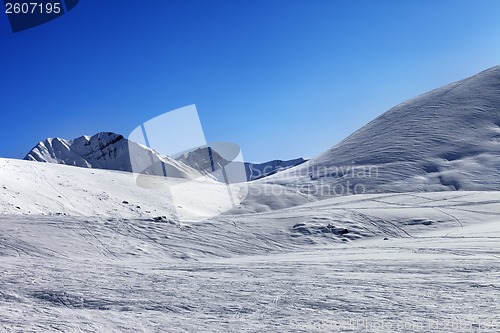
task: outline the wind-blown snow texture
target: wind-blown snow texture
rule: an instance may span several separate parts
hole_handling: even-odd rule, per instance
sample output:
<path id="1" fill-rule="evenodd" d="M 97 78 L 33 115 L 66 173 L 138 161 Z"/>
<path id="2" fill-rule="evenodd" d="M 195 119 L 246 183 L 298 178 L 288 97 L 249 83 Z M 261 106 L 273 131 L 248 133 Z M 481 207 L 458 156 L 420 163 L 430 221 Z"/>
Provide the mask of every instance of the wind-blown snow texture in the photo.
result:
<path id="1" fill-rule="evenodd" d="M 302 188 L 304 192 L 314 193 L 320 196 L 339 195 L 358 192 L 372 193 L 381 192 L 431 191 L 454 190 L 500 190 L 500 65 L 482 72 L 474 76 L 429 92 L 400 104 L 380 116 L 323 154 L 300 166 L 267 178 L 264 181 Z"/>
<path id="2" fill-rule="evenodd" d="M 226 215 L 202 222 L 180 223 L 168 219 L 22 215 L 0 215 L 0 310 L 0 330 L 16 332 L 62 331 L 69 332 L 314 332 L 497 332 L 500 324 L 500 263 L 500 192 L 443 192 L 439 193 L 378 194 L 337 197 L 279 211 L 236 216 Z"/>

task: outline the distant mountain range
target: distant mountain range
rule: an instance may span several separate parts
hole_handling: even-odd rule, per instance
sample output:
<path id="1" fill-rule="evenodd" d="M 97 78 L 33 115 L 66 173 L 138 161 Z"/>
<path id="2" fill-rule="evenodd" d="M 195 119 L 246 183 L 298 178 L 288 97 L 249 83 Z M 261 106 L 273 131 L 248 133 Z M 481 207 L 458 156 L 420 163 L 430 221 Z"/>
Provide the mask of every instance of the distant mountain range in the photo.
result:
<path id="1" fill-rule="evenodd" d="M 145 170 L 144 173 L 155 175 L 191 179 L 210 174 L 221 182 L 225 180 L 214 171 L 226 166 L 231 162 L 224 159 L 215 151 L 211 149 L 210 154 L 207 147 L 198 148 L 174 158 L 159 153 L 149 148 L 125 138 L 121 135 L 110 132 L 103 132 L 92 136 L 84 136 L 71 140 L 56 138 L 49 138 L 39 143 L 26 155 L 25 160 L 49 163 L 53 163 L 88 168 L 134 172 Z M 242 163 L 248 181 L 262 178 L 280 171 L 304 163 L 305 159 L 299 158 L 287 161 L 277 160 L 264 163 L 232 162 L 236 163 Z M 133 165 L 132 161 L 141 164 L 141 166 Z"/>
<path id="2" fill-rule="evenodd" d="M 181 155 L 175 159 L 197 170 L 216 170 L 231 163 L 236 164 L 242 163 L 248 181 L 260 179 L 278 172 L 301 164 L 307 161 L 302 158 L 300 158 L 289 160 L 274 160 L 262 163 L 253 163 L 247 162 L 229 161 L 223 158 L 218 152 L 213 149 L 209 151 L 209 147 L 203 147 Z"/>

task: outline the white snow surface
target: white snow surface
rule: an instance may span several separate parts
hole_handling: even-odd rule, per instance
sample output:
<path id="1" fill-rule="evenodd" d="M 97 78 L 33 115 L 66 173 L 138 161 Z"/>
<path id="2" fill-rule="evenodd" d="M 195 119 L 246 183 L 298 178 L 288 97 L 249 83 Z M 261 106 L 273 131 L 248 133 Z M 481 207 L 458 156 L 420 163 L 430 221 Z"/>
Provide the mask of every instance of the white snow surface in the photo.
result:
<path id="1" fill-rule="evenodd" d="M 233 207 L 228 195 L 227 186 L 210 178 L 204 177 L 189 180 L 170 177 L 162 177 L 151 175 L 142 175 L 126 172 L 71 167 L 64 165 L 7 159 L 0 159 L 0 214 L 34 214 L 132 218 L 156 217 L 161 216 L 172 218 L 181 216 L 183 219 L 198 220 L 217 215 Z M 236 184 L 231 186 L 235 202 L 239 203 L 238 198 L 244 198 L 246 187 Z"/>
<path id="2" fill-rule="evenodd" d="M 247 196 L 268 200 L 268 208 L 249 207 L 251 201 L 233 211 L 208 219 L 195 219 L 212 210 L 219 200 L 211 187 L 195 186 L 190 191 L 207 192 L 206 201 L 194 200 L 188 208 L 195 212 L 192 222 L 178 222 L 163 186 L 153 191 L 136 186 L 132 173 L 69 167 L 62 165 L 0 159 L 0 310 L 0 331 L 13 332 L 407 332 L 496 332 L 500 326 L 500 191 L 461 191 L 351 195 L 321 200 L 299 194 L 276 195 L 264 192 Z M 148 176 L 151 181 L 159 181 L 160 177 Z M 221 184 L 207 178 L 207 184 Z M 248 192 L 260 189 L 258 184 Z"/>

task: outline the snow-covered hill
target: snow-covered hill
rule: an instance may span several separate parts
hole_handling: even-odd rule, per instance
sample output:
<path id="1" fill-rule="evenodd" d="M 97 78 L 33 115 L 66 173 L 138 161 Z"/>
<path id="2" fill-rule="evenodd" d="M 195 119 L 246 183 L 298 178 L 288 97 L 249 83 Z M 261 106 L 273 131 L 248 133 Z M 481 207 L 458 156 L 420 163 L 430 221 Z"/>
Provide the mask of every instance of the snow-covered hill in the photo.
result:
<path id="1" fill-rule="evenodd" d="M 326 152 L 302 165 L 267 178 L 262 181 L 286 185 L 320 197 L 358 193 L 460 190 L 500 190 L 500 65 L 471 77 L 424 94 L 400 104 L 380 116 Z"/>
<path id="2" fill-rule="evenodd" d="M 0 158 L 0 214 L 32 214 L 107 217 L 124 218 L 149 218 L 161 216 L 171 219 L 180 219 L 194 221 L 218 215 L 238 204 L 246 193 L 246 186 L 237 184 L 232 185 L 229 192 L 227 185 L 206 177 L 201 177 L 191 180 L 169 177 L 162 177 L 151 175 L 140 175 L 127 172 L 73 167 L 65 165 L 46 163 L 35 163 L 28 161 Z"/>
<path id="3" fill-rule="evenodd" d="M 193 179 L 200 176 L 200 173 L 182 163 L 164 155 L 160 154 L 149 148 L 126 139 L 121 135 L 109 132 L 104 132 L 91 136 L 82 136 L 73 140 L 68 140 L 57 138 L 49 138 L 39 143 L 26 155 L 25 160 L 69 165 L 78 167 L 133 172 L 142 171 L 152 164 L 163 164 L 165 171 L 161 168 L 150 168 L 145 171 L 149 174 L 158 175 L 163 175 L 164 171 L 169 177 Z"/>

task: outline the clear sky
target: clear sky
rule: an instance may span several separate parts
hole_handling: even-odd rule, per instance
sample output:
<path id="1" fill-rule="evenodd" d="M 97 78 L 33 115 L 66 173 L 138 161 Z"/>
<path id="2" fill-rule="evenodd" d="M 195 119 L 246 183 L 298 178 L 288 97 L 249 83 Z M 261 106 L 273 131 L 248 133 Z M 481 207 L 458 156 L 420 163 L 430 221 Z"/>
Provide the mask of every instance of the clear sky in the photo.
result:
<path id="1" fill-rule="evenodd" d="M 240 144 L 245 160 L 259 162 L 268 160 L 316 156 L 391 107 L 424 92 L 500 64 L 500 0 L 377 1 L 335 0 L 196 0 L 155 0 L 143 1 L 121 0 L 81 0 L 76 8 L 54 21 L 19 33 L 12 33 L 3 10 L 0 14 L 0 110 L 1 114 L 0 157 L 21 158 L 38 142 L 48 137 L 74 138 L 84 134 L 91 135 L 101 131 L 113 131 L 126 136 L 139 124 L 164 112 L 191 104 L 196 104 L 208 141 L 227 141 Z"/>

